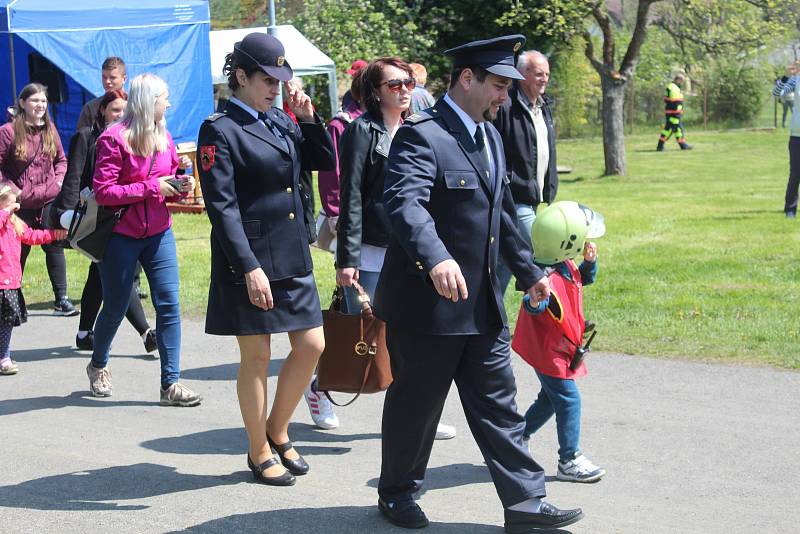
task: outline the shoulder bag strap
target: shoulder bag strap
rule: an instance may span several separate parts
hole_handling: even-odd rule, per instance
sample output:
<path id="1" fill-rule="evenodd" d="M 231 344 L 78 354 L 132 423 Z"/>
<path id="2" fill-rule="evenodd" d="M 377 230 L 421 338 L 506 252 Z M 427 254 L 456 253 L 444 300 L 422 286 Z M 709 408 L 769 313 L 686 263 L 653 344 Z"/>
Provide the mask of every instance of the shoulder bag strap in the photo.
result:
<path id="1" fill-rule="evenodd" d="M 124 205 L 114 213 L 118 222 L 124 215 L 130 206 L 131 205 Z M 148 171 L 146 174 L 146 178 L 149 178 L 151 172 L 153 168 L 157 153 L 157 149 L 154 149 Z"/>

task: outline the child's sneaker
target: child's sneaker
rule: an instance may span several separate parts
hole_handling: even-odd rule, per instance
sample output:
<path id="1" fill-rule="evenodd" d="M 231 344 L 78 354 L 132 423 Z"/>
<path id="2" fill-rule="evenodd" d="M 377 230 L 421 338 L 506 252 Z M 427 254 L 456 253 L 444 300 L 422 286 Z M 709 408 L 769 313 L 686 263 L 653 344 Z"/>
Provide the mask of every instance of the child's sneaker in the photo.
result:
<path id="1" fill-rule="evenodd" d="M 18 373 L 19 369 L 15 361 L 14 361 L 9 358 L 7 359 L 3 359 L 0 363 L 0 375 L 13 375 Z"/>
<path id="2" fill-rule="evenodd" d="M 595 465 L 582 454 L 571 460 L 564 462 L 558 461 L 557 479 L 562 480 L 576 482 L 588 483 L 597 481 L 605 475 L 606 471 L 602 468 Z"/>

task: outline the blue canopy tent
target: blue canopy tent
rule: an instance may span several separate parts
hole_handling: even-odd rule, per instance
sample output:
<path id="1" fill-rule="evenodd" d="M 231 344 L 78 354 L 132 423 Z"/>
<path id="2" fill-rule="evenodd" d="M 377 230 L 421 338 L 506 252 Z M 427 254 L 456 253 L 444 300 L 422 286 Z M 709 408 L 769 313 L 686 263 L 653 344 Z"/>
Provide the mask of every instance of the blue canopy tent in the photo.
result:
<path id="1" fill-rule="evenodd" d="M 63 73 L 62 103 L 51 104 L 51 111 L 65 146 L 74 131 L 81 108 L 86 101 L 103 94 L 100 67 L 106 56 L 120 56 L 126 61 L 128 80 L 143 72 L 151 72 L 164 79 L 169 85 L 172 107 L 167 113 L 168 127 L 176 142 L 195 140 L 201 121 L 214 110 L 209 49 L 210 14 L 208 0 L 111 0 L 104 2 L 93 0 L 0 0 L 0 110 L 13 104 L 19 92 L 31 79 L 31 56 L 41 55 Z"/>

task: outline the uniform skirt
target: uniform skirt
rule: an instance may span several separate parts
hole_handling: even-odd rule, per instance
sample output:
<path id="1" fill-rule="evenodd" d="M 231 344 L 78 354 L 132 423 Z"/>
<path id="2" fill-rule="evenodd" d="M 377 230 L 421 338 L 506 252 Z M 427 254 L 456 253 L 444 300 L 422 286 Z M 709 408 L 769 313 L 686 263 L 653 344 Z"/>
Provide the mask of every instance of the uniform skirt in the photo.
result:
<path id="1" fill-rule="evenodd" d="M 321 326 L 323 321 L 317 289 L 313 273 L 291 278 L 270 282 L 274 303 L 274 307 L 266 312 L 250 303 L 246 285 L 242 283 L 232 283 L 229 279 L 220 281 L 212 275 L 206 319 L 205 333 L 216 335 L 255 335 L 297 331 Z"/>
<path id="2" fill-rule="evenodd" d="M 14 327 L 19 326 L 27 321 L 27 312 L 23 294 L 20 288 L 15 289 L 0 289 L 0 324 Z"/>

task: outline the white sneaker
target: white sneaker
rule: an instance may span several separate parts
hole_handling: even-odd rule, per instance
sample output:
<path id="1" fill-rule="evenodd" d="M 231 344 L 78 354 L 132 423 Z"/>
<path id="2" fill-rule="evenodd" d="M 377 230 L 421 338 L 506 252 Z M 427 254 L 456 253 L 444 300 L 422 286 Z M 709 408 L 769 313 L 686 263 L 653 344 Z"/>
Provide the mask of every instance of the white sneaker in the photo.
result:
<path id="1" fill-rule="evenodd" d="M 456 429 L 455 427 L 439 423 L 436 430 L 435 440 L 447 440 L 456 437 Z"/>
<path id="2" fill-rule="evenodd" d="M 316 380 L 316 376 L 314 376 L 304 393 L 304 397 L 309 409 L 311 417 L 315 425 L 321 429 L 329 430 L 338 428 L 340 424 L 337 416 L 334 411 L 332 404 L 323 393 L 318 392 L 312 388 Z"/>
<path id="3" fill-rule="evenodd" d="M 602 468 L 595 465 L 582 454 L 572 460 L 565 462 L 558 461 L 557 479 L 561 480 L 587 483 L 597 481 L 605 475 L 606 471 Z"/>

